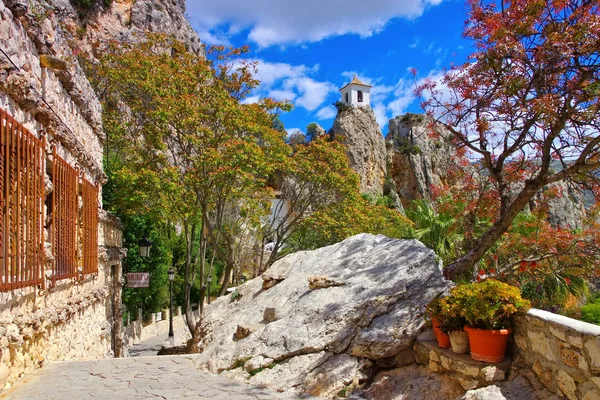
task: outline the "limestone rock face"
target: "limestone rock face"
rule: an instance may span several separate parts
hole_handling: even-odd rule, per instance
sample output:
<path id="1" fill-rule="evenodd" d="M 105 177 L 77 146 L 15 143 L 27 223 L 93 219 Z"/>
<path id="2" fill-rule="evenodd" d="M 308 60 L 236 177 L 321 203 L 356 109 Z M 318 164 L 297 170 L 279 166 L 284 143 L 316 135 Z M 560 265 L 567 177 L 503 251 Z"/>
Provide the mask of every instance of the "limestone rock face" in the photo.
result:
<path id="1" fill-rule="evenodd" d="M 412 346 L 424 323 L 423 318 L 424 306 L 437 294 L 451 286 L 444 278 L 434 253 L 416 240 L 399 240 L 367 234 L 359 234 L 337 244 L 312 251 L 294 253 L 274 263 L 266 274 L 286 278 L 275 286 L 263 290 L 262 278 L 253 279 L 236 289 L 242 296 L 236 302 L 225 296 L 208 305 L 202 328 L 205 333 L 197 347 L 202 350 L 198 364 L 212 372 L 223 374 L 228 377 L 292 394 L 305 393 L 318 396 L 330 397 L 342 390 L 348 390 L 366 380 L 374 364 L 380 360 L 390 364 L 401 352 L 404 358 L 412 356 Z M 278 318 L 241 339 L 233 338 L 238 326 L 256 326 L 263 320 L 265 308 L 275 308 Z M 326 276 L 329 280 L 344 283 L 310 290 L 309 281 L 310 276 Z M 272 359 L 272 363 L 257 373 L 250 376 L 242 366 L 262 364 L 263 359 Z"/>
<path id="2" fill-rule="evenodd" d="M 360 175 L 360 191 L 377 196 L 382 195 L 386 174 L 386 148 L 384 139 L 371 107 L 356 107 L 348 110 L 339 112 L 332 128 L 334 136 L 341 139 L 346 144 L 350 167 Z"/>
<path id="3" fill-rule="evenodd" d="M 81 47 L 91 53 L 106 44 L 111 40 L 126 41 L 132 41 L 139 40 L 144 33 L 163 33 L 170 35 L 185 43 L 189 50 L 199 55 L 204 55 L 204 47 L 199 38 L 185 17 L 185 0 L 116 0 L 107 5 L 103 1 L 99 1 L 80 19 L 77 12 L 72 6 L 69 0 L 51 0 L 63 16 L 63 22 L 67 31 L 74 35 Z"/>
<path id="4" fill-rule="evenodd" d="M 315 130 L 315 137 L 319 138 L 324 136 L 328 134 L 327 133 L 326 131 L 320 124 L 316 123 Z"/>
<path id="5" fill-rule="evenodd" d="M 571 184 L 563 181 L 549 185 L 546 189 L 551 189 L 552 197 L 547 198 L 546 201 L 548 204 L 548 220 L 552 226 L 573 229 L 581 228 L 583 219 L 586 217 L 586 213 L 583 196 L 582 192 Z M 530 207 L 533 208 L 544 198 L 542 190 L 530 202 Z"/>
<path id="6" fill-rule="evenodd" d="M 432 186 L 437 186 L 441 185 L 450 168 L 460 161 L 456 148 L 450 141 L 451 134 L 440 125 L 434 125 L 428 116 L 413 114 L 409 113 L 389 120 L 389 130 L 386 140 L 388 144 L 388 172 L 395 184 L 400 197 L 406 201 L 425 198 L 430 198 Z"/>
<path id="7" fill-rule="evenodd" d="M 389 132 L 386 138 L 388 153 L 388 174 L 395 184 L 397 192 L 404 204 L 415 199 L 430 199 L 432 188 L 446 183 L 451 169 L 457 167 L 465 169 L 475 178 L 479 172 L 470 164 L 465 157 L 460 155 L 451 139 L 452 135 L 446 128 L 439 124 L 434 124 L 428 116 L 409 113 L 389 120 Z M 533 209 L 543 202 L 548 204 L 548 220 L 554 226 L 573 229 L 580 228 L 586 214 L 583 194 L 571 184 L 564 182 L 557 182 L 543 189 L 530 201 L 530 209 Z M 515 186 L 515 195 L 520 188 Z"/>

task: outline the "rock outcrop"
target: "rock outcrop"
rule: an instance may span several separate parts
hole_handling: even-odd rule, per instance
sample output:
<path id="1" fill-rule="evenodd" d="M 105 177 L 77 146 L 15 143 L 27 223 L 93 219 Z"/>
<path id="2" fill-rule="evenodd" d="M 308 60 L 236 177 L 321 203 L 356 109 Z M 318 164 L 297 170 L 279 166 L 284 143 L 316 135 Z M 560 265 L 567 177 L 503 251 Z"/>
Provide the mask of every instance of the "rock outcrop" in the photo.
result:
<path id="1" fill-rule="evenodd" d="M 79 47 L 89 54 L 93 54 L 111 41 L 134 41 L 139 40 L 147 33 L 160 33 L 173 36 L 187 45 L 188 50 L 203 56 L 205 51 L 200 39 L 185 17 L 185 0 L 115 0 L 111 2 L 97 1 L 90 9 L 83 12 L 74 8 L 69 0 L 50 0 L 62 21 L 62 25 L 77 43 Z"/>
<path id="2" fill-rule="evenodd" d="M 426 198 L 430 198 L 432 188 L 443 183 L 451 167 L 462 161 L 451 141 L 451 133 L 441 126 L 435 124 L 428 116 L 409 113 L 389 120 L 389 130 L 386 140 L 388 147 L 388 173 L 395 184 L 399 195 L 404 201 Z"/>
<path id="3" fill-rule="evenodd" d="M 397 192 L 404 204 L 416 199 L 430 199 L 433 189 L 447 183 L 453 168 L 464 168 L 475 178 L 479 172 L 460 154 L 452 140 L 452 134 L 440 124 L 436 124 L 426 115 L 408 113 L 389 120 L 389 132 L 386 137 L 388 164 L 388 175 L 395 185 Z M 580 228 L 586 215 L 583 193 L 571 184 L 564 182 L 557 182 L 543 189 L 530 201 L 530 210 L 544 203 L 547 207 L 548 220 L 553 226 L 571 229 Z"/>
<path id="4" fill-rule="evenodd" d="M 547 210 L 548 220 L 552 226 L 573 229 L 577 229 L 582 227 L 582 223 L 586 216 L 583 192 L 570 183 L 562 181 L 550 185 L 538 193 L 530 202 L 530 208 L 533 209 L 541 203 L 547 203 Z M 545 199 L 543 192 L 548 194 Z"/>
<path id="5" fill-rule="evenodd" d="M 386 174 L 386 148 L 384 139 L 372 109 L 368 107 L 354 107 L 339 112 L 334 122 L 332 130 L 334 137 L 339 138 L 346 144 L 350 167 L 360 175 L 360 191 L 376 196 L 382 195 Z"/>
<path id="6" fill-rule="evenodd" d="M 361 383 L 369 379 L 375 365 L 384 365 L 388 368 L 414 363 L 413 344 L 424 323 L 423 317 L 424 307 L 431 298 L 449 287 L 433 252 L 416 240 L 399 240 L 367 234 L 360 234 L 334 245 L 312 251 L 294 253 L 276 262 L 266 273 L 284 278 L 276 285 L 263 290 L 263 279 L 257 278 L 237 288 L 236 300 L 224 296 L 208 306 L 202 329 L 204 334 L 197 346 L 202 352 L 198 364 L 213 373 L 219 373 L 231 378 L 291 394 L 306 393 L 330 398 L 341 391 L 348 394 Z M 275 309 L 277 317 L 273 322 L 263 316 L 266 309 Z M 329 282 L 334 284 L 315 286 L 314 282 Z M 254 329 L 244 329 L 244 335 L 239 335 L 240 327 L 250 327 Z"/>

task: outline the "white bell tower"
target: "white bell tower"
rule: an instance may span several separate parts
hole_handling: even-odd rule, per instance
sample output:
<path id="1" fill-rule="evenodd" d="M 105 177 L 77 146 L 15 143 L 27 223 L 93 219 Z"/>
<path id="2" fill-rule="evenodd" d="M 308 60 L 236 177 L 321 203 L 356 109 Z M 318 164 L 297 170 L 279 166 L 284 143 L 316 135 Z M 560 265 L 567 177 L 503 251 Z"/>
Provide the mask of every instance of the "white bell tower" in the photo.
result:
<path id="1" fill-rule="evenodd" d="M 341 102 L 355 106 L 370 106 L 370 90 L 371 86 L 364 83 L 359 80 L 355 74 L 353 79 L 347 84 L 339 90 L 341 94 Z"/>

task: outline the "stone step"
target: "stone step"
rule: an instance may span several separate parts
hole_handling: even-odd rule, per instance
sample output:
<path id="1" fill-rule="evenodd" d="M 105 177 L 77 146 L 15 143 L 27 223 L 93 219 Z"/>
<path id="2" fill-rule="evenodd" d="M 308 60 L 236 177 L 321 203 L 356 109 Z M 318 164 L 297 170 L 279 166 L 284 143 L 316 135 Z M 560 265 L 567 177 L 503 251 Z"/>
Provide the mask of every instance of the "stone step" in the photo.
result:
<path id="1" fill-rule="evenodd" d="M 509 358 L 505 358 L 503 362 L 494 364 L 472 360 L 469 354 L 459 354 L 453 353 L 451 349 L 443 349 L 438 346 L 436 340 L 417 340 L 414 346 L 416 361 L 418 363 L 427 366 L 430 371 L 447 374 L 458 381 L 465 390 L 469 390 L 487 386 L 496 382 L 506 381 L 513 361 Z"/>

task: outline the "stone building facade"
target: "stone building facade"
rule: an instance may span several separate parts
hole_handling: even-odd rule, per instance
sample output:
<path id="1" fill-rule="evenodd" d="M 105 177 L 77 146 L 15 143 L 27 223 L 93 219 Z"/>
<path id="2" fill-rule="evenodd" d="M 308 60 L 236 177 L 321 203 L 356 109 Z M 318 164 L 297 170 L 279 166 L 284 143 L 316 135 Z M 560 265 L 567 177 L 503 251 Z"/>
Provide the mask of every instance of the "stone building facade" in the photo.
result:
<path id="1" fill-rule="evenodd" d="M 101 209 L 102 185 L 107 179 L 102 169 L 103 132 L 101 121 L 101 105 L 62 32 L 58 17 L 38 1 L 1 0 L 0 5 L 0 145 L 2 152 L 0 159 L 0 260 L 0 389 L 11 385 L 28 371 L 51 361 L 101 358 L 121 354 L 120 315 L 121 260 L 124 255 L 120 221 Z"/>

